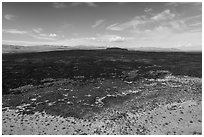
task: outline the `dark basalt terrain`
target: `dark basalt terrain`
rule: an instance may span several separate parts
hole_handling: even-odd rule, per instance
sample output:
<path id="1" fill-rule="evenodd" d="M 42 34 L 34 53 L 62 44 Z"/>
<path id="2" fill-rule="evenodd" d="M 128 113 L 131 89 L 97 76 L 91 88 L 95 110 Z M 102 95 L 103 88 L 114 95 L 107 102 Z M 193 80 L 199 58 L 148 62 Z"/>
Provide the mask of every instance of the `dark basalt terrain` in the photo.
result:
<path id="1" fill-rule="evenodd" d="M 123 52 L 98 50 L 72 50 L 70 51 L 57 51 L 37 53 L 22 53 L 4 54 L 2 55 L 3 87 L 3 94 L 7 94 L 10 93 L 10 90 L 16 88 L 27 85 L 38 85 L 43 84 L 43 80 L 48 78 L 57 79 L 63 78 L 67 79 L 71 79 L 75 81 L 84 81 L 98 79 L 96 78 L 109 79 L 134 80 L 144 78 L 153 78 L 160 77 L 162 74 L 151 73 L 151 71 L 160 70 L 164 70 L 169 71 L 175 75 L 185 75 L 197 77 L 201 77 L 202 73 L 202 53 L 171 53 L 165 52 L 161 53 L 147 52 L 141 52 L 127 51 Z"/>
<path id="2" fill-rule="evenodd" d="M 193 78 L 193 85 L 189 79 L 190 84 L 184 84 L 179 80 L 166 81 L 166 77 L 180 78 L 185 80 L 189 77 L 201 79 L 202 73 L 202 53 L 166 52 L 152 52 L 126 51 L 116 50 L 81 50 L 55 51 L 35 53 L 7 53 L 2 55 L 2 76 L 3 112 L 9 109 L 15 110 L 15 113 L 22 115 L 33 115 L 36 113 L 45 113 L 54 116 L 59 116 L 64 118 L 73 117 L 79 119 L 92 119 L 95 115 L 115 107 L 116 106 L 123 106 L 129 104 L 121 111 L 130 110 L 138 113 L 145 107 L 150 111 L 157 107 L 159 103 L 167 104 L 179 101 L 185 93 L 186 98 L 197 98 L 201 93 L 201 82 L 196 83 Z M 187 92 L 189 87 L 194 88 L 195 92 L 191 91 Z M 113 121 L 126 117 L 122 115 Z M 123 134 L 121 131 L 116 134 Z M 152 104 L 150 106 L 144 103 Z M 72 134 L 71 132 L 65 134 Z"/>

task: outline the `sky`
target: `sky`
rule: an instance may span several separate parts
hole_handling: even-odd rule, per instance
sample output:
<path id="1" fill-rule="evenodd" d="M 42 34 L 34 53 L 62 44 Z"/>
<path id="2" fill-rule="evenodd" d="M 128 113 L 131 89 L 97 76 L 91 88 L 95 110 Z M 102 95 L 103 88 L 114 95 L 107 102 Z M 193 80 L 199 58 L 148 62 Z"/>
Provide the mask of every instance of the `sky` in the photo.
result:
<path id="1" fill-rule="evenodd" d="M 172 2 L 171 3 L 165 2 L 106 2 L 108 3 L 102 2 L 63 2 L 35 2 L 33 3 L 29 2 L 25 3 L 19 2 L 2 2 L 2 38 L 3 44 L 11 44 L 28 46 L 35 45 L 42 45 L 46 44 L 53 45 L 76 46 L 80 45 L 93 46 L 114 46 L 126 48 L 151 47 L 168 48 L 202 48 L 202 2 L 182 2 L 178 3 Z"/>

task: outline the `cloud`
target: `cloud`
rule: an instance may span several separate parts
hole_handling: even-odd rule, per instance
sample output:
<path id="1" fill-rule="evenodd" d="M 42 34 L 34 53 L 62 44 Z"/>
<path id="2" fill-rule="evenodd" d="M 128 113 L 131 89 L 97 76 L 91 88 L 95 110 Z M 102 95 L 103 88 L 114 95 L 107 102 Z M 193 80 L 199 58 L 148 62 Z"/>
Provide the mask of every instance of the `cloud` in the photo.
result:
<path id="1" fill-rule="evenodd" d="M 97 41 L 95 37 L 83 37 L 81 38 L 74 38 L 66 39 L 58 40 L 50 42 L 50 44 L 57 45 L 72 46 L 74 46 L 72 47 L 82 45 L 87 46 L 103 46 L 104 44 L 104 43 Z"/>
<path id="2" fill-rule="evenodd" d="M 66 3 L 60 2 L 56 2 L 52 3 L 52 5 L 53 7 L 58 9 L 62 8 L 66 8 L 67 7 Z"/>
<path id="3" fill-rule="evenodd" d="M 193 28 L 188 27 L 187 23 L 186 22 L 186 18 L 182 18 L 178 19 L 169 21 L 162 22 L 158 22 L 153 26 L 152 27 L 147 29 L 148 28 L 144 27 L 146 29 L 138 29 L 134 30 L 134 35 L 136 40 L 134 42 L 141 46 L 167 47 L 176 48 L 178 47 L 178 42 L 181 41 L 187 41 L 193 44 L 194 45 L 198 45 L 202 43 L 201 37 L 202 35 L 201 26 L 200 28 L 192 27 Z"/>
<path id="4" fill-rule="evenodd" d="M 5 44 L 11 45 L 9 44 L 14 45 L 30 46 L 43 45 L 48 44 L 45 42 L 38 42 L 34 41 L 36 42 L 29 41 L 25 41 L 11 40 L 3 40 L 2 43 Z"/>
<path id="5" fill-rule="evenodd" d="M 104 42 L 123 42 L 134 39 L 133 37 L 123 37 L 118 35 L 112 34 L 107 35 L 107 34 L 104 35 L 98 34 L 96 38 L 95 36 L 95 40 L 97 41 Z"/>
<path id="6" fill-rule="evenodd" d="M 90 7 L 98 7 L 98 5 L 97 5 L 93 2 L 86 2 L 86 5 Z"/>
<path id="7" fill-rule="evenodd" d="M 156 21 L 169 20 L 174 18 L 175 16 L 175 14 L 171 13 L 169 9 L 168 9 L 164 11 L 160 13 L 159 13 L 156 15 L 152 17 L 151 18 L 151 19 Z"/>
<path id="8" fill-rule="evenodd" d="M 197 6 L 201 6 L 202 4 L 202 2 L 169 2 L 164 5 L 169 6 L 174 6 L 175 7 L 184 5 Z"/>
<path id="9" fill-rule="evenodd" d="M 30 34 L 30 36 L 36 39 L 44 40 L 48 40 L 50 41 L 57 40 L 55 38 L 48 36 L 50 35 L 44 34 L 37 35 L 33 34 Z"/>
<path id="10" fill-rule="evenodd" d="M 112 36 L 109 41 L 112 42 L 124 42 L 125 41 L 125 37 L 117 36 Z"/>
<path id="11" fill-rule="evenodd" d="M 154 28 L 155 29 L 148 31 L 146 35 L 140 34 L 135 34 L 135 38 L 132 42 L 134 48 L 134 44 L 135 46 L 144 47 L 156 47 L 173 48 L 177 48 L 178 46 L 179 41 L 187 41 L 191 43 L 193 44 L 191 45 L 198 45 L 202 43 L 202 35 L 201 37 L 202 32 L 193 32 L 195 33 L 190 32 L 176 33 L 172 32 L 171 28 L 163 26 L 161 26 Z M 145 32 L 140 32 L 143 33 Z"/>
<path id="12" fill-rule="evenodd" d="M 145 8 L 144 12 L 146 13 L 150 13 L 152 10 L 152 8 Z"/>
<path id="13" fill-rule="evenodd" d="M 36 39 L 41 39 L 41 40 L 56 40 L 57 34 L 54 33 L 46 34 L 45 33 L 41 33 L 42 29 L 39 29 L 39 30 L 37 29 L 38 30 L 36 34 L 31 33 L 29 34 L 32 37 Z M 39 31 L 39 30 L 41 30 Z"/>
<path id="14" fill-rule="evenodd" d="M 112 45 L 110 46 L 121 46 L 121 42 L 126 42 L 131 39 L 133 38 L 128 37 L 124 37 L 117 35 L 112 34 L 114 35 L 109 34 L 111 35 L 104 34 L 100 35 L 102 34 L 97 34 L 96 36 L 92 37 L 83 37 L 79 38 L 79 37 L 77 38 L 63 39 L 50 42 L 53 44 L 59 45 L 74 46 L 83 45 L 87 46 L 85 45 L 96 47 L 101 46 L 105 47 L 104 46 Z"/>
<path id="15" fill-rule="evenodd" d="M 16 16 L 11 14 L 8 14 L 4 15 L 4 17 L 6 20 L 13 21 L 16 17 Z"/>
<path id="16" fill-rule="evenodd" d="M 121 24 L 117 23 L 113 23 L 115 24 L 112 24 L 105 28 L 108 30 L 118 31 L 122 31 L 124 29 L 119 26 Z"/>
<path id="17" fill-rule="evenodd" d="M 49 37 L 57 37 L 57 34 L 53 33 L 49 34 Z"/>
<path id="18" fill-rule="evenodd" d="M 144 27 L 142 29 L 140 28 L 141 29 L 132 30 L 132 32 L 141 36 L 157 36 L 161 35 L 162 37 L 169 34 L 178 33 L 182 33 L 188 30 L 189 29 L 186 23 L 181 19 L 179 20 L 175 20 L 163 22 L 159 22 L 155 24 L 150 28 Z"/>
<path id="19" fill-rule="evenodd" d="M 39 36 L 46 37 L 49 35 L 47 34 L 40 33 Z"/>
<path id="20" fill-rule="evenodd" d="M 72 2 L 72 3 L 68 5 L 67 3 L 61 2 L 54 2 L 53 4 L 52 2 L 52 7 L 59 9 L 63 8 L 72 7 L 76 7 L 81 5 L 85 5 L 89 7 L 98 7 L 98 5 L 93 2 Z"/>
<path id="21" fill-rule="evenodd" d="M 187 3 L 185 2 L 169 2 L 164 5 L 169 6 L 177 6 L 182 5 Z"/>
<path id="22" fill-rule="evenodd" d="M 170 25 L 172 29 L 179 31 L 183 31 L 183 30 L 187 29 L 187 27 L 186 23 L 182 20 L 178 20 L 174 21 L 170 21 L 169 24 Z"/>
<path id="23" fill-rule="evenodd" d="M 27 34 L 29 32 L 27 31 L 23 31 L 15 29 L 4 29 L 2 30 L 4 34 L 5 33 L 16 34 Z"/>
<path id="24" fill-rule="evenodd" d="M 36 28 L 32 29 L 35 33 L 41 33 L 43 29 L 41 28 Z"/>
<path id="25" fill-rule="evenodd" d="M 134 17 L 133 19 L 123 23 L 119 24 L 113 24 L 109 26 L 106 28 L 107 30 L 118 31 L 122 31 L 127 29 L 131 29 L 135 30 L 140 28 L 137 27 L 142 26 L 144 26 L 148 24 L 156 24 L 169 21 L 173 19 L 176 15 L 172 13 L 171 13 L 169 9 L 165 10 L 155 15 L 154 13 L 154 16 L 148 17 L 144 15 Z M 151 11 L 151 9 L 146 9 L 146 12 Z"/>
<path id="26" fill-rule="evenodd" d="M 170 27 L 164 26 L 157 26 L 159 27 L 155 27 L 152 31 L 153 32 L 149 32 L 156 36 L 155 34 L 158 33 L 162 34 L 161 37 L 165 36 L 171 33 L 172 33 L 172 31 Z"/>
<path id="27" fill-rule="evenodd" d="M 190 27 L 200 27 L 201 30 L 202 28 L 202 15 L 197 15 L 195 16 L 191 16 L 183 19 L 184 22 Z"/>
<path id="28" fill-rule="evenodd" d="M 189 9 L 187 8 L 192 9 L 197 11 L 201 11 L 202 13 L 202 2 L 169 2 L 165 4 L 165 6 L 174 7 L 175 8 L 179 8 L 177 9 L 185 7 L 185 9 Z"/>
<path id="29" fill-rule="evenodd" d="M 198 23 L 191 24 L 188 26 L 198 26 L 202 25 L 202 22 L 198 22 Z"/>
<path id="30" fill-rule="evenodd" d="M 97 20 L 93 26 L 92 24 L 92 28 L 94 28 L 98 26 L 104 22 L 104 20 L 100 19 L 102 20 Z"/>
<path id="31" fill-rule="evenodd" d="M 74 7 L 82 5 L 85 5 L 91 7 L 98 7 L 98 5 L 93 2 L 75 2 L 71 3 L 71 6 Z"/>
<path id="32" fill-rule="evenodd" d="M 57 37 L 57 34 L 53 33 L 49 34 L 50 35 L 41 33 L 42 29 L 40 28 L 36 28 L 38 29 L 34 29 L 31 31 L 25 31 L 14 29 L 3 29 L 2 32 L 4 33 L 13 34 L 26 35 L 36 39 L 47 40 L 57 40 L 53 37 Z M 36 33 L 31 32 L 33 31 Z"/>
<path id="33" fill-rule="evenodd" d="M 201 19 L 202 21 L 202 14 L 194 16 L 192 16 L 188 17 L 184 19 L 186 21 L 198 19 Z"/>
<path id="34" fill-rule="evenodd" d="M 55 40 L 52 38 L 57 37 L 57 34 L 53 33 L 47 34 L 42 33 L 43 29 L 41 28 L 35 28 L 31 30 L 34 30 L 32 31 L 36 33 L 37 34 L 30 33 L 29 35 L 34 38 L 38 39 L 47 40 Z"/>
<path id="35" fill-rule="evenodd" d="M 168 21 L 159 23 L 158 22 L 156 26 L 152 27 L 151 31 L 156 33 L 160 32 L 158 33 L 182 33 L 186 31 L 187 31 L 188 27 L 186 23 L 181 19 L 177 20 Z"/>
<path id="36" fill-rule="evenodd" d="M 202 29 L 198 28 L 197 29 L 193 29 L 189 30 L 189 32 L 194 33 L 201 32 L 202 34 Z"/>
<path id="37" fill-rule="evenodd" d="M 183 22 L 184 25 L 185 23 L 185 29 L 190 32 L 195 32 L 202 31 L 202 15 L 195 15 L 197 16 L 192 16 L 181 19 L 179 20 Z M 184 26 L 183 24 L 182 26 Z"/>
<path id="38" fill-rule="evenodd" d="M 109 26 L 106 28 L 107 30 L 122 31 L 126 29 L 131 28 L 136 29 L 138 25 L 142 24 L 146 24 L 148 21 L 146 18 L 146 16 L 138 16 L 136 17 L 131 20 L 121 24 L 113 24 Z"/>
<path id="39" fill-rule="evenodd" d="M 108 30 L 119 31 L 120 31 L 123 29 L 117 26 L 119 23 L 116 23 L 114 24 L 109 25 L 106 29 Z"/>
<path id="40" fill-rule="evenodd" d="M 97 36 L 93 37 L 88 37 L 74 38 L 63 40 L 62 39 L 60 43 L 62 43 L 62 41 L 66 41 L 68 43 L 75 43 L 77 45 L 78 43 L 78 45 L 87 43 L 88 42 L 93 43 L 91 44 L 97 43 L 98 43 L 98 42 L 102 44 L 104 43 L 108 44 L 116 42 L 117 43 L 123 42 L 134 39 L 131 37 L 123 37 L 118 35 L 114 35 L 113 33 L 113 35 L 109 34 L 110 35 L 105 34 L 105 35 L 98 34 Z"/>

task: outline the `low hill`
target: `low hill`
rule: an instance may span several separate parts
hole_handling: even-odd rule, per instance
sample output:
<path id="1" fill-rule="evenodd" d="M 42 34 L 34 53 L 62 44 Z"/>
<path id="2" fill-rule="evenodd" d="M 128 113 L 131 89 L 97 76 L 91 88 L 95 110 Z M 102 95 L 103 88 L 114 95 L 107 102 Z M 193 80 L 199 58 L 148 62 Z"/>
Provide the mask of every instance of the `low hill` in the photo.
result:
<path id="1" fill-rule="evenodd" d="M 128 49 L 116 47 L 112 47 L 110 48 L 106 48 L 107 51 L 128 51 Z"/>

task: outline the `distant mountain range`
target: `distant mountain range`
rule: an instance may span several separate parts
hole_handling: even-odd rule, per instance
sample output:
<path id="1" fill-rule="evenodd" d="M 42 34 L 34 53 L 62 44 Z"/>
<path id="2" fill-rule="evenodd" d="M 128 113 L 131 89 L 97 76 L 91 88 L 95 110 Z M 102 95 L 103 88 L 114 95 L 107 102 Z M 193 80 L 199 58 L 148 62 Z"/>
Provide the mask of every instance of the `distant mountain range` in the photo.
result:
<path id="1" fill-rule="evenodd" d="M 138 47 L 140 48 L 136 48 L 135 50 L 140 51 L 149 51 L 160 52 L 164 51 L 165 52 L 180 52 L 181 50 L 174 48 L 165 48 L 151 47 Z"/>
<path id="2" fill-rule="evenodd" d="M 202 51 L 202 45 L 196 45 L 192 46 L 183 46 L 178 48 L 183 50 L 181 51 L 194 51 L 194 52 L 198 51 Z"/>
<path id="3" fill-rule="evenodd" d="M 47 51 L 62 50 L 70 50 L 71 48 L 67 46 L 57 46 L 49 45 L 33 46 L 27 46 L 11 45 L 2 45 L 2 53 L 15 53 L 30 52 L 42 52 Z"/>
<path id="4" fill-rule="evenodd" d="M 120 49 L 124 51 L 127 50 L 141 51 L 152 52 L 180 52 L 184 51 L 188 52 L 189 51 L 193 51 L 197 52 L 198 51 L 202 51 L 202 47 L 201 46 L 189 47 L 180 47 L 179 49 L 175 48 L 166 48 L 148 47 L 143 47 L 128 49 L 121 48 L 115 47 L 108 47 L 108 48 L 104 46 L 105 47 L 101 47 L 82 45 L 74 46 L 74 47 L 58 45 L 47 45 L 33 46 L 29 46 L 11 45 L 2 45 L 2 53 L 15 53 L 32 52 L 43 52 L 48 51 L 65 50 L 69 50 L 78 49 L 85 50 L 102 49 L 111 50 L 111 51 L 116 49 L 116 50 Z"/>
<path id="5" fill-rule="evenodd" d="M 87 49 L 85 50 L 90 49 L 105 49 L 105 47 L 101 47 L 89 46 L 80 45 L 72 47 L 70 46 L 54 45 L 44 45 L 32 46 L 28 46 L 12 45 L 4 45 L 6 44 L 2 45 L 2 53 L 15 53 L 32 52 L 43 52 L 50 51 L 63 50 L 67 50 L 80 49 L 78 50 Z"/>
<path id="6" fill-rule="evenodd" d="M 187 46 L 189 47 L 185 46 L 187 47 L 184 46 L 176 48 L 166 48 L 152 47 L 140 47 L 132 50 L 143 51 L 149 51 L 160 52 L 164 51 L 162 52 L 201 52 L 202 50 L 202 46 L 200 45 L 196 45 L 194 46 Z"/>

